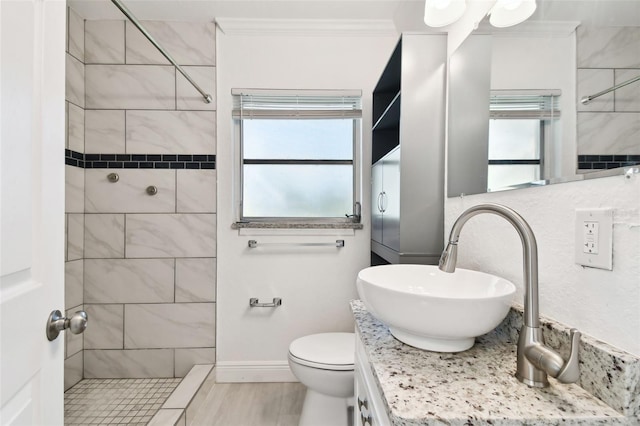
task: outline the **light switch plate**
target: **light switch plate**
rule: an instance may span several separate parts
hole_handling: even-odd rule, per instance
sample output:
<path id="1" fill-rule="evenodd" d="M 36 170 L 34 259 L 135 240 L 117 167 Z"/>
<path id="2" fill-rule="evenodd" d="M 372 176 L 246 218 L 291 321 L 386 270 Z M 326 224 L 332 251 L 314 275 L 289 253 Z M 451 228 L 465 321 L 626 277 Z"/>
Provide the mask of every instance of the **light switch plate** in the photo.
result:
<path id="1" fill-rule="evenodd" d="M 613 221 L 613 209 L 581 209 L 576 211 L 575 236 L 575 263 L 588 267 L 612 270 L 612 243 Z"/>

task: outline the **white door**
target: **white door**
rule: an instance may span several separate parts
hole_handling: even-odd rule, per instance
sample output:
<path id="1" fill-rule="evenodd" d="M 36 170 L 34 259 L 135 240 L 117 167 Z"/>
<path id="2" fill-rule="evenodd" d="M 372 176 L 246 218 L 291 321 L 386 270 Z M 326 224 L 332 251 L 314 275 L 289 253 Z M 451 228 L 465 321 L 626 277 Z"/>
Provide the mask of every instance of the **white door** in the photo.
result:
<path id="1" fill-rule="evenodd" d="M 45 335 L 45 325 L 51 310 L 64 310 L 64 106 L 65 84 L 65 2 L 60 0 L 0 0 L 0 303 L 0 425 L 63 425 L 63 337 L 49 343 Z"/>

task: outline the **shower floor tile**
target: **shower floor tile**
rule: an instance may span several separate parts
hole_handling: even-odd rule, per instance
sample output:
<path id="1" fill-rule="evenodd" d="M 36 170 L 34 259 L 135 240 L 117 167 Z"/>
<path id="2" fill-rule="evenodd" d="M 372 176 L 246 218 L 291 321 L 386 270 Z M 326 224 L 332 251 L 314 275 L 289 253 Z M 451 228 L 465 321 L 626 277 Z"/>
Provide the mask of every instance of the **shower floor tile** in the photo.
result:
<path id="1" fill-rule="evenodd" d="M 179 384 L 182 379 L 178 378 L 155 378 L 151 379 L 84 379 L 65 392 L 64 403 L 64 426 L 79 425 L 100 425 L 111 424 L 146 425 Z"/>

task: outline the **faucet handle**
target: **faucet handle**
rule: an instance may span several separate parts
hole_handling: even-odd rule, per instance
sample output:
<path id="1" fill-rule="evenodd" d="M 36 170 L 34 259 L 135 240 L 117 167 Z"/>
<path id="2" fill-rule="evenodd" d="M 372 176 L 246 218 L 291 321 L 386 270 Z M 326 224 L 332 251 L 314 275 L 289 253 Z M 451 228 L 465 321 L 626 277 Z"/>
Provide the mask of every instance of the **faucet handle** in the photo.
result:
<path id="1" fill-rule="evenodd" d="M 580 377 L 579 362 L 579 348 L 581 333 L 576 328 L 570 330 L 571 344 L 571 350 L 569 358 L 558 374 L 557 380 L 563 383 L 573 383 L 578 381 Z"/>

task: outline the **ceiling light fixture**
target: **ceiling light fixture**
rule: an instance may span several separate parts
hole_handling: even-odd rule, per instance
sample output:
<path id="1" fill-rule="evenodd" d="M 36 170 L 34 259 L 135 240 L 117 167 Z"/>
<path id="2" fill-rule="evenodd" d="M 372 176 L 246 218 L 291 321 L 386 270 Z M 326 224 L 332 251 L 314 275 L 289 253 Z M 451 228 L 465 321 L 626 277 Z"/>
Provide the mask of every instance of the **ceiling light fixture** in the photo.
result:
<path id="1" fill-rule="evenodd" d="M 424 20 L 425 24 L 431 27 L 441 27 L 446 26 L 455 22 L 463 15 L 466 8 L 466 0 L 426 0 L 425 5 Z"/>
<path id="2" fill-rule="evenodd" d="M 537 6 L 535 0 L 498 0 L 490 12 L 490 22 L 492 26 L 502 28 L 516 25 L 528 19 L 535 11 Z"/>

